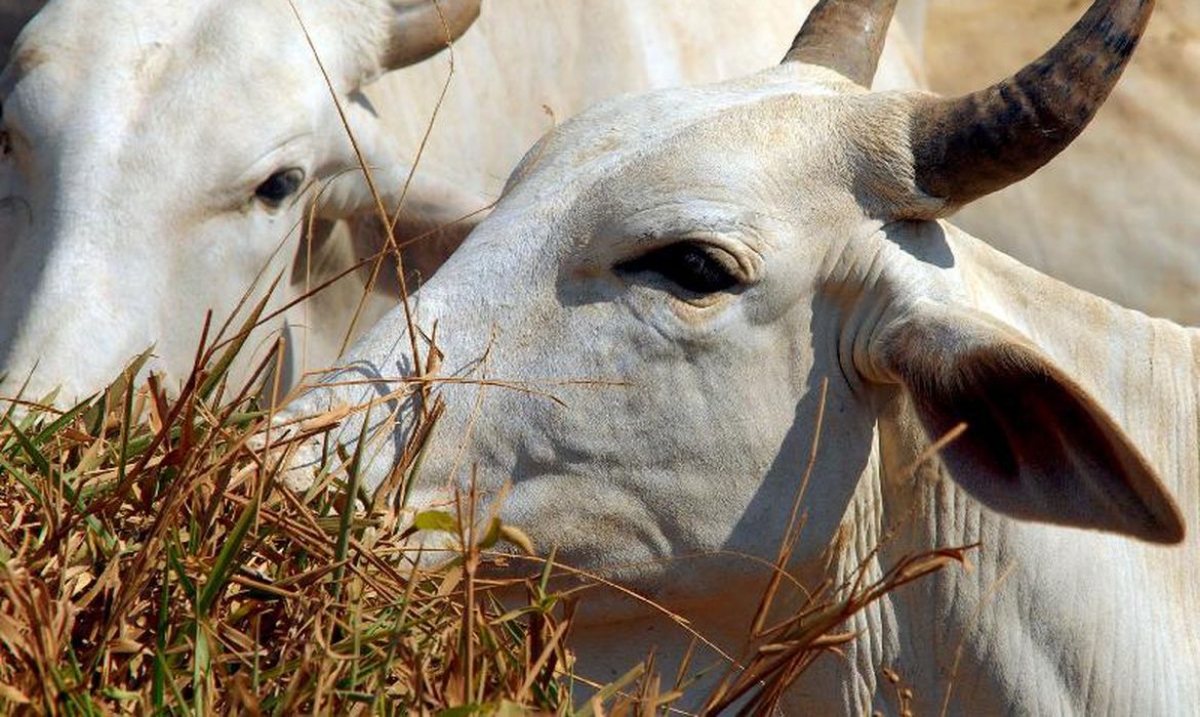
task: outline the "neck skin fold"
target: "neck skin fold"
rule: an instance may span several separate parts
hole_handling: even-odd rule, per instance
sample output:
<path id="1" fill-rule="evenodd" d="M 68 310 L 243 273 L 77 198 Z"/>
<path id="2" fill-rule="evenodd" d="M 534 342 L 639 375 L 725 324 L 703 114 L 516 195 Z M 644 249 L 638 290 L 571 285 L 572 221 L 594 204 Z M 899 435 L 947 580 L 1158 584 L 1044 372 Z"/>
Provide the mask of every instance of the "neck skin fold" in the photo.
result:
<path id="1" fill-rule="evenodd" d="M 841 572 L 855 567 L 876 535 L 888 535 L 873 562 L 883 569 L 910 555 L 944 547 L 980 544 L 970 555 L 972 569 L 951 568 L 905 588 L 858 616 L 850 628 L 863 634 L 847 651 L 844 661 L 832 656 L 796 688 L 797 703 L 808 709 L 834 697 L 814 690 L 803 700 L 806 685 L 840 685 L 838 710 L 898 712 L 892 688 L 880 675 L 883 668 L 895 670 L 913 693 L 917 713 L 1167 714 L 1200 702 L 1200 632 L 1189 616 L 1200 602 L 1199 543 L 1194 522 L 1200 502 L 1200 466 L 1197 436 L 1197 332 L 1120 307 L 1038 273 L 945 223 L 941 226 L 972 306 L 1019 330 L 1077 382 L 1118 422 L 1155 470 L 1192 525 L 1182 546 L 1155 546 L 1119 536 L 1012 520 L 982 507 L 953 482 L 937 460 L 917 461 L 930 445 L 906 396 L 899 390 L 880 405 L 878 429 L 881 473 L 865 473 L 864 482 L 879 480 L 878 488 L 862 486 L 846 519 L 870 523 L 863 539 L 849 541 L 838 562 Z"/>

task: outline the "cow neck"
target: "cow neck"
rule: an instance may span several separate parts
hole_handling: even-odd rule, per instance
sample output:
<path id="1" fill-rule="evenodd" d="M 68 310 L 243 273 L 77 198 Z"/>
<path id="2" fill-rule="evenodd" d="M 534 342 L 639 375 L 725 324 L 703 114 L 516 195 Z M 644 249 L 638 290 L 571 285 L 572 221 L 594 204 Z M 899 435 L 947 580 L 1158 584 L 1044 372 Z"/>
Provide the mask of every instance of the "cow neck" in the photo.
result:
<path id="1" fill-rule="evenodd" d="M 971 570 L 952 568 L 903 589 L 857 619 L 852 629 L 863 631 L 841 661 L 828 660 L 822 669 L 841 672 L 834 684 L 846 685 L 842 709 L 895 711 L 894 689 L 881 678 L 883 668 L 894 669 L 913 690 L 916 713 L 1099 713 L 1166 714 L 1184 704 L 1200 704 L 1200 630 L 1191 618 L 1200 602 L 1200 477 L 1197 408 L 1197 332 L 1125 309 L 1037 273 L 948 225 L 947 237 L 979 307 L 1020 330 L 1076 380 L 1114 417 L 1158 472 L 1189 522 L 1184 545 L 1164 548 L 1113 535 L 1014 521 L 985 509 L 958 487 L 934 460 L 902 473 L 929 446 L 904 395 L 897 395 L 880 415 L 884 536 L 878 562 L 887 567 L 904 556 L 941 547 L 980 544 L 971 554 Z"/>

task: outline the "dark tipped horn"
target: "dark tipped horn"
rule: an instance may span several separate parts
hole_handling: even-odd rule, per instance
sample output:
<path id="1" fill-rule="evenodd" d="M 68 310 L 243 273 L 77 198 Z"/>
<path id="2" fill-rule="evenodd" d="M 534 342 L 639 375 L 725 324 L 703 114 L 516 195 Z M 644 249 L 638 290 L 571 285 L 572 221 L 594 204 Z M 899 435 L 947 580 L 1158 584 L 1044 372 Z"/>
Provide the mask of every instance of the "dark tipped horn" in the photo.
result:
<path id="1" fill-rule="evenodd" d="M 947 200 L 955 208 L 1029 176 L 1066 148 L 1093 118 L 1122 73 L 1143 32 L 1154 6 L 1154 0 L 1096 0 L 1088 11 L 1052 49 L 1012 77 L 981 91 L 954 99 L 935 98 L 917 104 L 911 132 L 917 185 L 925 193 Z"/>
<path id="2" fill-rule="evenodd" d="M 818 65 L 834 70 L 864 87 L 870 87 L 884 44 L 888 28 L 895 9 L 896 0 L 821 0 L 809 15 L 783 61 Z"/>
<path id="3" fill-rule="evenodd" d="M 381 62 L 385 69 L 396 69 L 420 62 L 447 48 L 450 42 L 461 36 L 479 16 L 482 0 L 392 0 L 394 15 L 392 23 L 390 43 Z"/>

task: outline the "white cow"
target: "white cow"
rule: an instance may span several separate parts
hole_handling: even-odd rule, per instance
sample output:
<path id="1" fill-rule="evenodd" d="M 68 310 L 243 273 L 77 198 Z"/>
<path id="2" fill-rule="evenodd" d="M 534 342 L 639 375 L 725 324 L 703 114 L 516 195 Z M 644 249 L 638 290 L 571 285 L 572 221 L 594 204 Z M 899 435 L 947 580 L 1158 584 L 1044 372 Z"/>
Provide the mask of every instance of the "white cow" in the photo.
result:
<path id="1" fill-rule="evenodd" d="M 339 96 L 367 161 L 382 167 L 380 181 L 386 201 L 393 202 L 404 174 L 359 89 L 384 72 L 424 59 L 465 30 L 478 14 L 480 0 L 343 0 L 339 2 L 296 0 L 294 14 L 286 0 L 218 0 L 202 3 L 180 0 L 55 0 L 42 9 L 20 34 L 0 82 L 0 375 L 9 374 L 0 391 L 11 395 L 33 372 L 26 397 L 37 398 L 61 384 L 63 401 L 90 393 L 115 376 L 127 360 L 153 345 L 160 365 L 179 378 L 193 363 L 205 309 L 213 309 L 219 326 L 260 274 L 259 293 L 276 275 L 292 270 L 298 226 L 305 217 L 305 190 L 359 164 L 329 90 Z M 335 184 L 322 208 L 325 216 L 339 217 L 375 206 L 360 174 Z M 426 182 L 417 185 L 414 203 L 425 206 L 449 193 L 444 183 Z M 324 79 L 297 18 L 305 23 L 330 79 Z M 305 277 L 284 276 L 291 288 L 275 305 L 302 291 Z"/>
<path id="2" fill-rule="evenodd" d="M 339 173 L 357 165 L 331 98 L 286 0 L 212 0 L 200 2 L 55 0 L 26 28 L 0 89 L 9 151 L 0 162 L 0 376 L 0 395 L 13 394 L 36 366 L 26 397 L 37 398 L 61 383 L 60 402 L 95 391 L 132 357 L 154 344 L 157 367 L 178 381 L 191 367 L 205 309 L 213 308 L 219 323 L 259 275 L 259 291 L 281 270 L 285 273 L 274 309 L 380 248 L 373 232 L 357 233 L 357 255 L 321 234 L 316 247 L 301 243 L 298 229 L 313 182 L 342 175 L 321 206 L 323 218 L 374 216 L 375 201 L 362 182 Z M 507 0 L 494 6 L 456 48 L 456 67 L 444 104 L 436 108 L 449 74 L 446 59 L 397 72 L 368 87 L 381 72 L 446 44 L 440 28 L 400 32 L 430 6 L 410 0 L 302 1 L 297 2 L 371 165 L 376 166 L 387 206 L 394 207 L 432 121 L 433 129 L 403 207 L 404 229 L 436 226 L 486 207 L 523 152 L 554 120 L 568 118 L 592 102 L 620 92 L 730 77 L 762 65 L 788 45 L 787 28 L 812 2 L 773 0 L 749 6 L 736 0 L 647 4 L 642 0 Z M 359 301 L 362 284 L 350 280 L 285 314 L 294 346 L 284 384 L 307 367 L 327 367 L 336 355 Z M 912 86 L 909 53 L 900 40 L 884 64 L 894 86 Z M 456 35 L 474 18 L 479 0 L 441 0 Z M 265 330 L 252 338 L 246 356 L 262 356 Z M 409 45 L 408 55 L 381 56 L 387 46 Z"/>
<path id="3" fill-rule="evenodd" d="M 835 585 L 864 564 L 871 578 L 910 553 L 980 542 L 972 570 L 947 570 L 889 596 L 846 626 L 855 636 L 839 656 L 827 656 L 788 693 L 785 714 L 897 712 L 884 667 L 901 674 L 918 714 L 1181 714 L 1200 703 L 1200 541 L 1184 527 L 1200 510 L 1197 331 L 1130 311 L 1030 270 L 939 218 L 959 207 L 1027 176 L 1065 147 L 1090 119 L 1121 72 L 1154 5 L 1147 0 L 1098 0 L 1074 29 L 1043 58 L 988 90 L 950 101 L 919 92 L 866 92 L 891 1 L 825 0 L 806 24 L 783 65 L 738 81 L 606 102 L 546 135 L 516 170 L 500 203 L 437 275 L 356 344 L 341 370 L 290 408 L 293 416 L 371 401 L 339 429 L 349 451 L 370 415 L 362 478 L 370 489 L 389 484 L 394 463 L 411 438 L 413 412 L 439 396 L 445 405 L 408 497 L 411 508 L 443 505 L 473 481 L 482 498 L 478 520 L 495 511 L 565 563 L 620 583 L 675 612 L 721 649 L 737 655 L 781 539 L 823 414 L 815 465 L 803 496 L 804 526 L 790 571 L 811 586 L 832 568 Z M 653 645 L 663 674 L 672 675 L 692 636 L 646 604 L 592 590 L 573 638 L 583 674 L 602 681 L 618 676 Z M 429 365 L 433 335 L 442 359 L 429 396 L 400 381 Z M 303 446 L 293 466 L 299 476 L 320 458 L 317 444 Z M 964 422 L 966 431 L 932 459 L 931 444 Z M 714 659 L 701 648 L 696 667 Z"/>

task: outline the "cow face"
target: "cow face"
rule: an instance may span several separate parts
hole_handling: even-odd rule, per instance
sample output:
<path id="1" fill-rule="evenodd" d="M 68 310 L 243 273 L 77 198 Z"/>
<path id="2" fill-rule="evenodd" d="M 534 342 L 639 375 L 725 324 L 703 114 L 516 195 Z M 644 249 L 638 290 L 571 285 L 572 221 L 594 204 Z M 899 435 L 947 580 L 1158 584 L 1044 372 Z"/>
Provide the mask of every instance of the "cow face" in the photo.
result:
<path id="1" fill-rule="evenodd" d="M 9 375 L 0 390 L 10 394 L 33 374 L 26 398 L 37 398 L 60 383 L 66 400 L 97 390 L 134 355 L 153 345 L 157 366 L 179 378 L 191 366 L 205 311 L 212 309 L 219 325 L 256 281 L 259 292 L 289 266 L 314 187 L 359 163 L 333 99 L 341 102 L 369 163 L 387 154 L 369 109 L 356 93 L 358 87 L 384 70 L 417 59 L 438 44 L 417 45 L 408 23 L 421 12 L 422 3 L 353 2 L 325 3 L 266 0 L 208 3 L 61 0 L 46 7 L 27 27 L 15 47 L 0 85 L 3 114 L 0 174 L 0 375 Z M 327 215 L 355 211 L 364 201 L 359 188 L 333 189 Z M 449 26 L 463 30 L 475 15 L 456 25 L 451 4 Z M 314 48 L 324 64 L 329 83 L 314 58 Z M 298 17 L 311 35 L 311 48 Z"/>
<path id="2" fill-rule="evenodd" d="M 408 503 L 422 507 L 451 505 L 455 491 L 480 490 L 505 520 L 528 529 L 537 544 L 558 546 L 563 562 L 610 575 L 669 600 L 664 591 L 696 595 L 738 579 L 728 569 L 705 571 L 679 556 L 768 555 L 784 536 L 822 413 L 826 417 L 820 440 L 839 449 L 819 452 L 807 490 L 832 508 L 808 518 L 805 543 L 823 546 L 837 530 L 859 474 L 874 465 L 875 402 L 855 368 L 851 320 L 857 314 L 873 264 L 893 251 L 878 212 L 903 191 L 903 181 L 863 169 L 896 152 L 883 142 L 871 147 L 854 137 L 900 136 L 897 98 L 875 99 L 828 70 L 788 65 L 742 83 L 695 90 L 676 90 L 602 106 L 557 130 L 529 152 L 495 211 L 410 303 L 420 366 L 435 352 L 443 362 L 431 385 L 446 405 Z M 301 414 L 347 405 L 375 404 L 347 422 L 338 440 L 353 445 L 367 414 L 372 424 L 365 481 L 372 490 L 384 484 L 409 441 L 416 397 L 397 382 L 415 374 L 406 312 L 398 308 L 351 349 L 346 367 L 290 409 Z M 299 464 L 317 462 L 322 449 L 315 444 Z M 746 562 L 747 577 L 763 575 L 760 566 Z"/>

